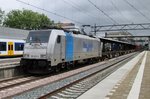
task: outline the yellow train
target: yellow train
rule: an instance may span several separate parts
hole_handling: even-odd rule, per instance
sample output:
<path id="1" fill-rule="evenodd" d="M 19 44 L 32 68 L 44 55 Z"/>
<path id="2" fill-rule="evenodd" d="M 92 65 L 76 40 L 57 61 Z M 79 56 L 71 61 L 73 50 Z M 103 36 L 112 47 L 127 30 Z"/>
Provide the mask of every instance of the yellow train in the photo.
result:
<path id="1" fill-rule="evenodd" d="M 24 40 L 20 40 L 8 39 L 0 39 L 0 57 L 6 57 L 19 56 L 23 55 L 23 50 L 25 41 Z"/>

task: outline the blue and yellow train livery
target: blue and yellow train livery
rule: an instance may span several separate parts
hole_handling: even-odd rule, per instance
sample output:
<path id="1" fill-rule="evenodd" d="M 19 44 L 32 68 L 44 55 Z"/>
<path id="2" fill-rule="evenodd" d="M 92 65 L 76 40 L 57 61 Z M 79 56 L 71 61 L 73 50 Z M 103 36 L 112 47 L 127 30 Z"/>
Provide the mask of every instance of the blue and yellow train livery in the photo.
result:
<path id="1" fill-rule="evenodd" d="M 0 57 L 6 57 L 19 56 L 23 55 L 23 50 L 25 41 L 24 40 L 20 40 L 8 39 L 0 39 Z"/>

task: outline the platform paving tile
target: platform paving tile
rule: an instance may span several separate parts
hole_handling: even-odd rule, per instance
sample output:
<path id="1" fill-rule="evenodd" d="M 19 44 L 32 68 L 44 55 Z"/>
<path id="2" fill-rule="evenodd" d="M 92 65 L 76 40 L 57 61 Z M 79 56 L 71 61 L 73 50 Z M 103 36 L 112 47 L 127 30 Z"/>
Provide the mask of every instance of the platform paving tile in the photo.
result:
<path id="1" fill-rule="evenodd" d="M 120 85 L 124 80 L 129 73 L 139 61 L 139 60 L 143 59 L 140 57 L 143 57 L 145 52 L 144 50 L 143 52 L 142 52 L 131 60 L 131 61 L 128 62 L 116 71 L 103 80 L 92 88 L 86 92 L 82 95 L 77 98 L 78 99 L 110 99 L 110 95 L 111 97 L 116 91 Z M 126 93 L 120 97 L 120 95 L 118 92 L 119 95 L 115 95 L 117 96 L 113 99 L 127 99 L 125 98 L 121 98 L 123 97 L 127 97 L 127 96 L 129 92 L 127 91 L 125 91 Z M 133 82 L 134 80 L 129 83 L 130 85 L 131 83 L 130 87 L 131 86 Z"/>
<path id="2" fill-rule="evenodd" d="M 120 84 L 116 84 L 116 86 L 113 87 L 115 88 L 111 89 L 114 91 L 109 91 L 113 94 L 111 95 L 108 94 L 106 97 L 106 98 L 113 99 L 127 99 L 129 93 L 131 89 L 134 82 L 134 81 L 139 69 L 143 59 L 144 55 L 143 54 L 143 58 L 142 56 L 139 62 L 138 60 L 138 62 L 131 71 L 129 71 L 127 75 L 125 76 L 127 77 L 123 77 L 123 79 L 118 83 Z"/>
<path id="3" fill-rule="evenodd" d="M 144 70 L 144 73 L 142 81 L 141 88 L 140 92 L 139 99 L 150 99 L 150 51 L 149 51 L 147 56 L 146 63 Z"/>

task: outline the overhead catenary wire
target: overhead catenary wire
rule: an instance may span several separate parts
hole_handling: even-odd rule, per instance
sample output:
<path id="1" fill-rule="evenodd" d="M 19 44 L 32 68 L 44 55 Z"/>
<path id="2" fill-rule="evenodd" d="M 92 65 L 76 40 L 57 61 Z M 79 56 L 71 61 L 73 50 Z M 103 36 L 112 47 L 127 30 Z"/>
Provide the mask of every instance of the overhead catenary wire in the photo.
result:
<path id="1" fill-rule="evenodd" d="M 68 1 L 64 0 L 61 1 L 66 2 L 64 3 L 68 4 L 72 7 L 80 12 L 81 12 L 86 15 L 90 17 L 94 17 L 84 12 L 79 8 L 77 7 L 73 4 Z"/>
<path id="2" fill-rule="evenodd" d="M 132 23 L 134 22 L 132 22 L 122 14 L 122 13 L 112 0 L 111 1 L 111 3 L 119 14 L 125 19 L 129 22 Z"/>
<path id="3" fill-rule="evenodd" d="M 74 8 L 79 11 L 82 11 L 80 9 L 69 2 L 65 0 L 61 0 L 64 2 L 67 4 L 68 4 Z"/>
<path id="4" fill-rule="evenodd" d="M 82 25 L 82 24 L 86 24 L 73 19 L 67 17 L 59 14 L 55 12 L 47 10 L 43 8 L 41 8 L 37 6 L 31 4 L 20 0 L 16 0 L 16 1 L 21 3 L 35 8 L 46 12 L 54 15 L 62 18 L 67 19 L 71 21 L 75 22 Z"/>
<path id="5" fill-rule="evenodd" d="M 144 5 L 143 2 L 142 2 L 139 0 L 137 0 L 137 2 L 140 6 L 146 10 L 147 10 L 148 14 L 149 13 L 149 9 L 147 8 L 148 7 Z"/>
<path id="6" fill-rule="evenodd" d="M 101 9 L 95 4 L 91 1 L 89 0 L 87 1 L 91 4 L 102 13 L 107 17 L 115 24 L 120 24 L 117 22 L 111 17 Z"/>
<path id="7" fill-rule="evenodd" d="M 112 0 L 111 1 L 111 3 L 120 14 L 121 15 L 128 21 L 132 23 L 135 23 L 133 22 L 132 22 L 124 16 L 114 3 Z M 124 32 L 128 32 L 127 29 L 126 31 L 122 31 Z M 132 28 L 130 26 L 127 27 Z"/>
<path id="8" fill-rule="evenodd" d="M 150 21 L 150 18 L 149 18 L 139 10 L 133 5 L 126 0 L 122 0 L 124 1 L 130 6 L 134 9 L 141 15 L 146 19 L 149 21 Z"/>
<path id="9" fill-rule="evenodd" d="M 94 16 L 94 14 L 90 12 L 90 13 L 86 11 L 86 10 L 82 8 L 74 2 L 70 0 L 66 0 L 72 5 L 73 5 L 82 12 L 86 14 L 91 17 L 99 19 L 101 18 L 99 17 Z"/>

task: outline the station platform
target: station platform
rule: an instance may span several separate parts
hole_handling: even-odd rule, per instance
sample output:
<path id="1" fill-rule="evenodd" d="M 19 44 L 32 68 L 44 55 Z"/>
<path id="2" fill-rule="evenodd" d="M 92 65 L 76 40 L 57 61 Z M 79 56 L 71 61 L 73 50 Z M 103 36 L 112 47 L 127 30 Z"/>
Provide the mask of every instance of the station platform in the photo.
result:
<path id="1" fill-rule="evenodd" d="M 7 58 L 5 59 L 0 59 L 0 69 L 3 69 L 9 67 L 13 66 L 12 67 L 14 67 L 14 66 L 11 65 L 17 64 L 19 64 L 21 59 L 22 58 Z M 8 65 L 10 65 L 12 66 L 10 66 Z"/>
<path id="2" fill-rule="evenodd" d="M 103 80 L 99 83 L 83 94 L 76 99 L 150 99 L 150 51 L 143 51 L 135 57 L 120 68 Z"/>

